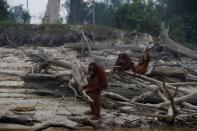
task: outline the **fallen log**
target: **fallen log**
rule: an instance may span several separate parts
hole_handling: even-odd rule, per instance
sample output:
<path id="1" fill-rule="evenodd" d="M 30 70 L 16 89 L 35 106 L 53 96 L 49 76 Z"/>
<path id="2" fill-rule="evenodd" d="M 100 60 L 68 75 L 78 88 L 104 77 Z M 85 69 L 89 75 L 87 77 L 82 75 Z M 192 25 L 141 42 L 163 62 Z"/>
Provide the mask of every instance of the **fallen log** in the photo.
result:
<path id="1" fill-rule="evenodd" d="M 53 65 L 51 66 L 56 66 L 69 69 L 72 69 L 72 65 L 68 63 L 66 63 L 56 60 L 52 60 L 48 59 L 50 60 L 45 60 L 49 62 L 49 64 Z"/>
<path id="2" fill-rule="evenodd" d="M 197 106 L 195 106 L 187 102 L 183 102 L 182 104 L 186 107 L 190 109 L 195 110 L 197 111 Z"/>
<path id="3" fill-rule="evenodd" d="M 167 65 L 163 65 L 159 66 L 161 65 L 156 65 L 155 67 L 154 65 L 152 72 L 151 71 L 150 75 L 158 75 L 165 76 L 178 77 L 182 78 L 185 77 L 186 72 L 184 68 L 180 66 L 175 65 L 171 66 Z"/>
<path id="4" fill-rule="evenodd" d="M 0 74 L 3 75 L 17 76 L 20 77 L 20 76 L 25 74 L 25 72 L 23 71 L 19 71 L 5 70 L 0 70 Z"/>
<path id="5" fill-rule="evenodd" d="M 103 95 L 106 97 L 110 98 L 114 100 L 123 101 L 128 101 L 130 100 L 118 94 L 111 92 L 103 92 L 102 96 Z"/>
<path id="6" fill-rule="evenodd" d="M 76 130 L 79 128 L 72 127 L 68 125 L 62 123 L 52 122 L 46 122 L 48 123 L 43 123 L 39 125 L 35 125 L 37 126 L 32 127 L 30 131 L 42 131 L 46 129 L 51 127 L 64 128 L 72 130 Z"/>
<path id="7" fill-rule="evenodd" d="M 9 44 L 13 46 L 15 48 L 20 50 L 21 51 L 30 58 L 31 58 L 32 62 L 36 63 L 36 64 L 40 65 L 40 67 L 39 71 L 41 71 L 41 70 L 49 67 L 50 65 L 55 66 L 61 67 L 63 68 L 72 69 L 72 65 L 68 63 L 66 63 L 56 60 L 49 58 L 44 54 L 43 49 L 41 54 L 35 54 L 31 52 L 28 52 L 21 48 L 18 48 L 15 43 L 14 43 L 9 39 L 7 35 L 6 34 L 6 38 Z"/>
<path id="8" fill-rule="evenodd" d="M 179 82 L 177 83 L 167 83 L 167 84 L 175 86 L 187 86 L 188 85 L 193 86 L 197 86 L 197 82 Z"/>
<path id="9" fill-rule="evenodd" d="M 163 87 L 163 83 L 160 81 L 153 78 L 147 77 L 148 76 L 137 74 L 133 74 L 135 73 L 127 71 L 125 73 L 129 74 L 127 75 L 131 75 L 131 76 L 140 78 L 150 82 L 156 85 L 162 90 L 164 89 L 162 89 Z M 179 92 L 181 92 L 185 94 L 187 94 L 191 93 L 191 92 L 185 89 L 181 88 L 179 88 Z M 166 86 L 165 84 L 166 88 L 168 88 L 174 90 L 176 90 L 176 87 L 168 84 L 166 82 Z"/>
<path id="10" fill-rule="evenodd" d="M 51 74 L 35 73 L 26 73 L 23 71 L 14 71 L 6 70 L 8 71 L 4 70 L 0 70 L 0 74 L 15 76 L 21 77 L 23 80 L 49 80 L 60 79 L 64 77 L 64 79 L 69 79 L 70 75 L 68 74 L 57 73 L 55 74 Z"/>
<path id="11" fill-rule="evenodd" d="M 187 95 L 177 98 L 174 99 L 174 103 L 177 103 L 175 104 L 180 103 L 181 103 L 193 98 L 195 99 L 195 98 L 197 94 L 197 92 L 194 92 L 194 93 Z M 160 107 L 165 106 L 170 104 L 170 101 L 165 101 L 167 102 L 160 103 L 159 106 Z"/>
<path id="12" fill-rule="evenodd" d="M 36 92 L 31 92 L 34 93 L 35 93 L 39 95 L 52 95 L 59 96 L 67 94 L 68 95 L 72 95 L 72 93 L 70 89 L 65 87 L 69 86 L 68 85 L 69 81 L 71 78 L 71 74 L 63 73 L 50 74 L 32 73 L 27 73 L 19 71 L 0 71 L 0 73 L 6 75 L 17 76 L 21 78 L 24 82 L 21 82 L 15 86 L 19 87 L 22 86 L 22 87 L 38 89 L 40 90 Z M 48 89 L 53 90 L 53 92 L 48 92 L 44 91 L 43 93 L 43 90 L 45 90 Z M 8 83 L 9 88 L 11 86 L 12 88 L 12 85 Z M 4 83 L 3 83 L 4 85 L 6 84 Z"/>
<path id="13" fill-rule="evenodd" d="M 117 73 L 119 74 L 113 74 L 113 79 L 126 83 L 132 83 L 132 85 L 130 84 L 132 86 L 125 86 L 127 87 L 121 86 L 109 86 L 109 89 L 108 87 L 107 92 L 112 92 L 120 95 L 125 97 L 126 98 L 132 100 L 130 101 L 135 101 L 149 103 L 158 103 L 162 102 L 162 101 L 155 92 L 159 90 L 159 87 L 158 87 L 154 85 L 154 86 L 140 82 L 134 79 L 127 78 L 126 79 L 125 74 Z M 151 94 L 153 95 L 150 95 Z"/>
<path id="14" fill-rule="evenodd" d="M 6 123 L 19 124 L 29 126 L 33 126 L 35 122 L 39 122 L 39 121 L 31 119 L 32 118 L 27 118 L 12 116 L 13 117 L 7 116 L 2 115 L 1 117 L 0 115 L 0 123 Z"/>
<path id="15" fill-rule="evenodd" d="M 112 44 L 102 45 L 101 44 L 99 45 L 93 44 L 95 45 L 91 44 L 90 43 L 90 48 L 93 50 L 105 49 L 109 49 L 122 50 L 126 50 L 131 49 L 131 46 L 120 46 Z M 68 44 L 64 44 L 64 48 L 71 48 L 77 50 L 79 50 L 85 45 L 81 44 L 74 43 L 70 43 Z"/>
<path id="16" fill-rule="evenodd" d="M 171 104 L 171 103 L 169 100 L 158 104 L 144 104 L 136 102 L 134 103 L 139 106 L 143 106 L 149 108 L 153 108 L 160 109 L 167 106 Z M 194 92 L 194 93 L 187 95 L 177 98 L 174 99 L 174 102 L 175 104 L 182 103 L 192 98 L 195 99 L 195 98 L 197 94 L 197 92 Z"/>
<path id="17" fill-rule="evenodd" d="M 69 119 L 73 121 L 83 125 L 84 126 L 90 126 L 94 128 L 95 129 L 104 129 L 104 127 L 98 123 L 98 121 L 95 121 L 97 122 L 88 119 L 89 118 L 83 117 L 69 117 Z"/>
<path id="18" fill-rule="evenodd" d="M 112 60 L 103 56 L 94 56 L 94 59 L 97 64 L 104 66 L 113 66 L 115 64 L 115 60 Z"/>

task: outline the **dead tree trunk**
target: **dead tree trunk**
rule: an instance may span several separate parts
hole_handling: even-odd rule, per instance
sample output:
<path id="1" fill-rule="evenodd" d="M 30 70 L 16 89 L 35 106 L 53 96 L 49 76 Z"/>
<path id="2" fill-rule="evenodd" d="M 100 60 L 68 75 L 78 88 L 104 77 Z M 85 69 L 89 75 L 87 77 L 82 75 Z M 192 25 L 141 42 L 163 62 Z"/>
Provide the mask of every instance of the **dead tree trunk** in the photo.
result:
<path id="1" fill-rule="evenodd" d="M 197 52 L 185 47 L 174 41 L 170 38 L 168 32 L 169 34 L 169 28 L 170 27 L 166 28 L 163 22 L 161 25 L 161 32 L 160 36 L 163 41 L 165 45 L 165 47 L 169 48 L 171 50 L 187 57 L 192 58 L 197 60 Z"/>
<path id="2" fill-rule="evenodd" d="M 45 14 L 43 21 L 44 24 L 57 24 L 58 23 L 59 9 L 60 4 L 60 0 L 48 0 L 47 8 Z"/>

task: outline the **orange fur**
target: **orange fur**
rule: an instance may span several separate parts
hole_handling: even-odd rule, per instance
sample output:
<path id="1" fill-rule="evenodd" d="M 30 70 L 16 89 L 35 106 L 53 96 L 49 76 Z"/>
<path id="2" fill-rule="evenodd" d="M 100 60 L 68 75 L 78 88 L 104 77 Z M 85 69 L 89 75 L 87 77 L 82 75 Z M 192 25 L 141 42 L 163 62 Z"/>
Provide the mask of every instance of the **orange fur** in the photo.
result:
<path id="1" fill-rule="evenodd" d="M 89 76 L 87 80 L 88 80 L 88 84 L 82 87 L 82 90 L 86 90 L 85 91 L 93 100 L 94 101 L 90 103 L 90 110 L 91 108 L 90 114 L 92 114 L 94 116 L 93 119 L 99 119 L 101 110 L 101 92 L 107 88 L 107 77 L 104 68 L 100 66 L 95 63 L 90 63 L 88 69 L 88 74 Z"/>
<path id="2" fill-rule="evenodd" d="M 138 63 L 139 64 L 134 64 L 130 58 L 128 54 L 124 53 L 119 54 L 119 55 L 115 64 L 115 66 L 120 66 L 119 68 L 115 68 L 114 71 L 126 71 L 132 69 L 133 71 L 134 72 L 140 74 L 144 74 L 148 71 L 147 70 L 150 60 L 151 56 L 150 58 L 150 55 L 148 47 L 144 52 L 143 56 L 140 59 Z"/>
<path id="3" fill-rule="evenodd" d="M 140 62 L 136 65 L 134 64 L 133 63 L 131 67 L 133 71 L 134 72 L 140 74 L 145 74 L 147 71 L 151 56 L 150 58 L 150 56 L 149 49 L 146 49 L 143 55 L 139 61 Z"/>

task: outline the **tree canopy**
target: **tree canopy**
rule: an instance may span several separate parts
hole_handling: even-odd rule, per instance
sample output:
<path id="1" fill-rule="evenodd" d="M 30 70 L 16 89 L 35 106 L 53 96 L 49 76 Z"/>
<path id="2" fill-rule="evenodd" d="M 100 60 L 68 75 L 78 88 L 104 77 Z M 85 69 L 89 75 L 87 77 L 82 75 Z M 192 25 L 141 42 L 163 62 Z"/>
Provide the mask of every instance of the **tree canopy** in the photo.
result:
<path id="1" fill-rule="evenodd" d="M 183 40 L 185 40 L 189 42 L 197 42 L 197 1 L 195 0 L 157 0 L 157 7 L 161 14 L 163 18 L 163 20 L 169 24 L 171 28 L 171 32 L 173 36 L 177 37 L 177 39 L 185 41 Z"/>
<path id="2" fill-rule="evenodd" d="M 22 5 L 20 5 L 9 8 L 9 6 L 6 0 L 0 0 L 0 21 L 10 21 L 16 23 L 30 23 L 31 16 L 30 16 L 29 12 L 24 9 Z"/>
<path id="3" fill-rule="evenodd" d="M 0 0 L 0 20 L 6 20 L 8 16 L 9 12 L 8 11 L 9 5 L 8 7 L 7 1 L 3 0 Z"/>
<path id="4" fill-rule="evenodd" d="M 155 36 L 159 35 L 161 21 L 163 21 L 169 25 L 170 25 L 170 35 L 175 39 L 184 42 L 197 43 L 197 0 L 109 0 L 103 3 L 96 1 L 94 4 L 94 0 L 67 0 L 64 5 L 68 12 L 67 21 L 70 24 L 78 24 L 76 25 L 83 24 L 93 24 L 93 18 L 95 18 L 95 25 L 109 26 L 129 30 L 136 30 L 142 32 L 146 32 L 151 34 Z M 0 0 L 0 21 L 10 19 L 17 23 L 29 23 L 31 17 L 27 11 L 20 5 L 15 7 L 9 8 L 6 0 Z"/>
<path id="5" fill-rule="evenodd" d="M 28 12 L 29 11 L 24 10 L 23 6 L 21 5 L 17 6 L 15 6 L 10 9 L 9 11 L 10 19 L 14 20 L 16 23 L 30 23 L 31 16 L 30 15 Z"/>
<path id="6" fill-rule="evenodd" d="M 155 8 L 153 2 L 150 2 L 150 0 L 147 4 L 146 2 L 141 0 L 142 1 L 133 1 L 133 3 L 131 4 L 123 4 L 116 8 L 114 12 L 114 19 L 116 23 L 115 26 L 117 26 L 118 28 L 127 29 L 131 29 L 129 30 L 135 29 L 142 32 L 146 32 L 157 35 L 158 33 L 161 21 L 161 18 L 158 12 Z"/>
<path id="7" fill-rule="evenodd" d="M 101 25 L 114 27 L 122 29 L 131 30 L 135 29 L 141 32 L 146 32 L 156 36 L 160 35 L 159 34 L 161 21 L 163 21 L 169 25 L 170 25 L 170 35 L 176 39 L 185 42 L 185 41 L 193 43 L 197 42 L 197 1 L 195 0 L 127 0 L 123 2 L 123 0 L 112 0 L 108 3 L 104 3 L 96 2 L 94 8 L 95 6 L 95 21 L 96 25 Z M 92 24 L 92 18 L 91 13 L 92 7 L 89 0 L 85 2 L 82 0 L 70 0 L 69 2 L 70 4 L 66 7 L 69 9 L 68 22 L 71 24 Z"/>

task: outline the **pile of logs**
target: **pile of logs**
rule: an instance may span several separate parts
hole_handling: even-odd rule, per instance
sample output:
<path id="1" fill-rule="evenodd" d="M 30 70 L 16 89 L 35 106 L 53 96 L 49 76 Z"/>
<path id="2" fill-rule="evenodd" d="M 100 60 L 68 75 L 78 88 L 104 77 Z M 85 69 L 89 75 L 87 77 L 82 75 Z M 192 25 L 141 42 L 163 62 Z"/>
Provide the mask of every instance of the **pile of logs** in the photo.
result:
<path id="1" fill-rule="evenodd" d="M 149 117 L 157 118 L 157 121 L 161 119 L 166 121 L 170 124 L 174 124 L 178 121 L 181 121 L 188 125 L 191 125 L 184 120 L 197 114 L 197 108 L 196 103 L 197 92 L 195 88 L 197 87 L 197 73 L 187 66 L 181 61 L 180 57 L 187 57 L 197 61 L 197 52 L 182 46 L 171 39 L 168 34 L 170 28 L 166 28 L 162 22 L 160 40 L 154 43 L 154 47 L 152 49 L 152 62 L 146 75 L 139 75 L 130 71 L 115 73 L 108 72 L 109 87 L 106 92 L 103 93 L 104 98 L 113 103 L 110 107 L 109 103 L 103 102 L 104 108 L 113 108 L 115 106 L 119 108 L 124 106 L 133 107 L 139 109 L 134 113 Z M 46 87 L 52 84 L 58 88 L 59 88 L 63 85 L 69 88 L 62 88 L 66 93 L 74 95 L 74 97 L 83 98 L 84 100 L 91 101 L 91 98 L 85 93 L 80 91 L 80 87 L 88 83 L 84 74 L 84 68 L 76 57 L 73 59 L 72 63 L 64 63 L 52 58 L 47 57 L 44 52 L 37 54 L 29 53 L 22 49 L 18 48 L 32 60 L 33 65 L 31 73 L 12 73 L 0 71 L 2 73 L 20 76 L 24 80 L 27 85 L 38 87 L 44 87 L 43 83 L 49 83 Z M 88 49 L 89 55 L 89 61 L 92 61 L 92 59 L 106 67 L 106 72 L 113 64 L 114 60 L 101 56 L 94 55 L 91 49 L 99 50 L 100 49 L 114 49 L 112 50 L 120 49 L 122 52 L 131 47 L 129 45 L 121 46 L 101 46 L 93 44 L 82 32 L 82 42 L 77 45 L 70 45 L 65 47 L 76 49 L 83 47 L 82 50 Z M 54 66 L 65 68 L 71 71 L 71 74 L 53 73 L 46 74 L 50 69 L 55 70 Z M 178 58 L 168 55 L 164 57 L 167 51 L 178 56 Z M 158 56 L 157 48 L 162 48 L 165 52 L 161 52 Z M 14 45 L 8 38 L 7 39 L 10 45 Z M 107 65 L 105 62 L 102 61 L 108 61 Z M 166 57 L 168 61 L 165 61 Z"/>

